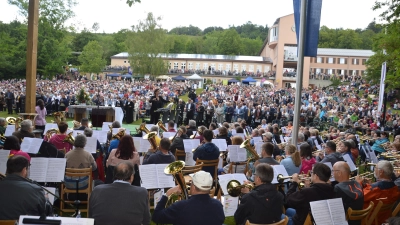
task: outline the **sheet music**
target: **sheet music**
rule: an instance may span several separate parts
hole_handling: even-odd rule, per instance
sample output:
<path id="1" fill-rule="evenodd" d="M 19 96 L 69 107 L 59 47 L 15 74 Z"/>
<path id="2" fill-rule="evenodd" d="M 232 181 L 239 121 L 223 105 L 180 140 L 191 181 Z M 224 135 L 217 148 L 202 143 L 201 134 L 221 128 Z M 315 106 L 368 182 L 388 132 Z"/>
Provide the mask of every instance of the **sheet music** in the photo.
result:
<path id="1" fill-rule="evenodd" d="M 271 183 L 273 184 L 277 184 L 278 182 L 277 177 L 280 173 L 281 174 L 284 176 L 289 176 L 284 166 L 282 165 L 273 165 L 274 175 L 273 179 Z"/>
<path id="2" fill-rule="evenodd" d="M 332 175 L 330 179 L 330 181 L 335 181 L 335 178 L 334 180 L 332 169 L 333 171 L 333 167 L 331 162 L 325 162 L 324 164 L 328 166 L 331 170 L 331 175 Z"/>
<path id="3" fill-rule="evenodd" d="M 196 162 L 195 161 L 194 159 L 193 161 L 193 153 L 191 152 L 186 152 L 185 161 L 185 165 L 190 166 L 194 166 Z"/>
<path id="4" fill-rule="evenodd" d="M 154 194 L 154 206 L 157 206 L 158 202 L 160 201 L 164 193 L 164 189 L 159 189 L 161 190 L 155 193 Z"/>
<path id="5" fill-rule="evenodd" d="M 258 155 L 259 154 L 260 155 L 262 151 L 262 149 L 261 148 L 264 143 L 262 142 L 254 142 L 255 148 L 255 149 Z"/>
<path id="6" fill-rule="evenodd" d="M 109 131 L 109 125 L 112 125 L 112 122 L 103 122 L 101 131 Z"/>
<path id="7" fill-rule="evenodd" d="M 374 151 L 370 151 L 369 153 L 372 163 L 373 163 L 377 164 L 378 162 L 377 156 L 376 155 Z"/>
<path id="8" fill-rule="evenodd" d="M 333 222 L 329 213 L 329 209 L 328 204 L 326 200 L 320 200 L 322 201 L 318 201 L 310 202 L 310 206 L 312 214 L 316 224 L 333 225 Z"/>
<path id="9" fill-rule="evenodd" d="M 141 137 L 133 137 L 134 145 L 137 151 L 140 152 L 147 152 L 151 147 L 150 143 L 149 141 L 144 139 Z"/>
<path id="10" fill-rule="evenodd" d="M 200 140 L 198 139 L 183 139 L 184 148 L 185 152 L 190 153 L 192 152 L 192 150 L 197 148 L 200 144 Z"/>
<path id="11" fill-rule="evenodd" d="M 345 161 L 349 166 L 351 171 L 353 171 L 357 170 L 356 166 L 355 165 L 348 154 L 344 154 L 346 155 L 343 155 L 343 157 Z"/>
<path id="12" fill-rule="evenodd" d="M 228 195 L 226 196 L 222 196 L 221 199 L 223 205 L 223 209 L 224 211 L 225 217 L 232 216 L 234 216 L 234 214 L 236 211 L 238 207 L 239 201 L 238 197 L 233 197 Z"/>
<path id="13" fill-rule="evenodd" d="M 322 150 L 322 148 L 319 144 L 317 140 L 316 139 L 314 140 L 315 146 L 316 146 L 318 150 Z"/>
<path id="14" fill-rule="evenodd" d="M 22 142 L 21 145 L 21 150 L 24 152 L 33 154 L 37 154 L 43 141 L 43 139 L 37 138 L 31 138 L 25 137 Z"/>
<path id="15" fill-rule="evenodd" d="M 243 133 L 237 133 L 234 135 L 232 136 L 238 136 L 243 138 L 244 140 L 245 138 L 245 134 Z"/>
<path id="16" fill-rule="evenodd" d="M 163 138 L 167 138 L 174 137 L 176 133 L 177 132 L 163 132 L 162 135 L 163 133 Z"/>
<path id="17" fill-rule="evenodd" d="M 232 174 L 228 174 L 218 175 L 218 181 L 220 185 L 221 189 L 222 190 L 224 195 L 228 195 L 227 188 L 227 184 L 232 180 L 236 180 L 240 182 L 240 184 L 242 184 L 244 183 L 242 182 L 247 180 L 246 176 L 242 173 L 234 173 Z"/>
<path id="18" fill-rule="evenodd" d="M 4 135 L 4 136 L 8 137 L 6 136 L 12 136 L 12 133 L 15 132 L 15 125 L 7 125 Z"/>
<path id="19" fill-rule="evenodd" d="M 48 158 L 48 162 L 46 178 L 45 182 L 60 182 L 65 179 L 64 178 L 66 165 L 66 158 Z"/>
<path id="20" fill-rule="evenodd" d="M 220 135 L 219 134 L 219 130 L 217 129 L 213 130 L 212 130 L 214 134 L 214 136 Z"/>
<path id="21" fill-rule="evenodd" d="M 212 143 L 213 143 L 218 147 L 220 152 L 226 151 L 227 149 L 227 143 L 225 139 L 212 139 Z"/>
<path id="22" fill-rule="evenodd" d="M 257 142 L 262 142 L 262 137 L 254 137 L 252 138 L 255 144 Z"/>
<path id="23" fill-rule="evenodd" d="M 164 173 L 164 169 L 169 165 L 167 164 L 154 164 L 156 165 L 156 169 L 158 181 L 158 187 L 161 188 L 165 188 L 172 187 L 176 186 L 174 179 L 175 178 L 171 175 L 166 174 Z"/>
<path id="24" fill-rule="evenodd" d="M 55 203 L 54 202 L 55 197 L 53 195 L 49 194 L 45 191 L 45 196 L 46 194 L 51 204 Z M 46 187 L 46 189 L 50 192 L 55 195 L 56 189 L 57 188 L 51 187 Z"/>
<path id="25" fill-rule="evenodd" d="M 247 152 L 244 148 L 240 148 L 240 146 L 238 145 L 228 145 L 228 149 L 230 156 L 230 161 L 233 162 L 243 162 L 247 160 Z"/>
<path id="26" fill-rule="evenodd" d="M 236 130 L 235 129 L 231 130 L 232 137 L 233 136 L 236 134 Z"/>
<path id="27" fill-rule="evenodd" d="M 93 137 L 87 137 L 87 142 L 84 148 L 85 150 L 86 151 L 92 154 L 95 154 L 97 150 L 97 138 Z"/>
<path id="28" fill-rule="evenodd" d="M 331 199 L 327 200 L 330 214 L 334 225 L 348 225 L 348 223 L 346 220 L 344 208 L 342 200 L 342 198 L 334 198 L 336 199 Z"/>
<path id="29" fill-rule="evenodd" d="M 54 219 L 55 220 L 61 220 L 62 224 L 63 225 L 94 225 L 94 219 L 90 218 L 82 218 L 76 219 L 78 218 L 64 217 L 47 217 L 46 219 L 50 220 Z M 19 223 L 17 224 L 24 225 L 26 224 L 24 222 L 23 224 L 23 219 L 26 218 L 39 219 L 39 216 L 23 216 L 21 215 L 19 219 Z M 37 225 L 35 224 L 29 224 L 32 225 Z"/>
<path id="30" fill-rule="evenodd" d="M 93 130 L 93 134 L 92 137 L 98 138 L 96 139 L 101 143 L 106 143 L 107 141 L 107 132 L 109 131 L 101 131 Z"/>
<path id="31" fill-rule="evenodd" d="M 58 125 L 55 123 L 47 123 L 45 126 L 44 135 L 48 130 L 53 129 L 58 129 Z M 9 125 L 9 126 L 13 126 L 14 128 L 15 131 L 15 126 L 13 125 Z M 8 128 L 8 126 L 6 127 Z"/>
<path id="32" fill-rule="evenodd" d="M 30 169 L 30 173 L 29 178 L 37 182 L 45 182 L 48 165 L 48 158 L 31 158 L 31 160 L 30 165 L 31 163 Z"/>
<path id="33" fill-rule="evenodd" d="M 157 173 L 155 169 L 155 164 L 149 164 L 147 165 L 139 165 L 139 170 L 141 178 L 141 187 L 143 187 L 147 189 L 151 189 L 158 188 L 158 182 Z"/>
<path id="34" fill-rule="evenodd" d="M 219 157 L 218 168 L 222 168 L 223 166 L 223 160 L 222 156 Z"/>
<path id="35" fill-rule="evenodd" d="M 7 165 L 8 157 L 9 159 L 10 150 L 0 150 L 0 173 L 4 174 L 5 175 L 6 173 Z"/>

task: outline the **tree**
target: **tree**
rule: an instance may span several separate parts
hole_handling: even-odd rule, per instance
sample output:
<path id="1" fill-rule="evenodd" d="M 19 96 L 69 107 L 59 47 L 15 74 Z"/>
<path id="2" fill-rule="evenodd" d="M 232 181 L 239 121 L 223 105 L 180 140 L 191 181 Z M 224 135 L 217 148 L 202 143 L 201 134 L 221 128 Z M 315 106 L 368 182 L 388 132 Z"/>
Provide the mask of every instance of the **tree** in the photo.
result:
<path id="1" fill-rule="evenodd" d="M 136 74 L 150 74 L 154 76 L 160 75 L 166 72 L 168 68 L 167 66 L 168 64 L 162 59 L 161 53 L 168 54 L 169 46 L 166 40 L 166 31 L 162 29 L 160 24 L 161 18 L 159 17 L 155 18 L 152 13 L 148 13 L 147 18 L 143 21 L 139 21 L 137 25 L 132 27 L 134 31 L 129 34 L 127 45 L 128 49 L 130 62 L 131 67 Z"/>
<path id="2" fill-rule="evenodd" d="M 97 40 L 97 39 L 96 35 L 90 32 L 89 30 L 85 29 L 83 31 L 75 36 L 72 42 L 72 50 L 78 52 L 82 52 L 84 47 L 90 42 L 90 41 Z"/>
<path id="3" fill-rule="evenodd" d="M 100 28 L 100 24 L 96 22 L 92 25 L 92 29 L 94 32 L 95 34 Z"/>
<path id="4" fill-rule="evenodd" d="M 126 0 L 126 2 L 130 7 L 135 3 L 139 3 L 142 1 L 140 0 Z"/>
<path id="5" fill-rule="evenodd" d="M 100 44 L 96 41 L 90 41 L 84 48 L 81 55 L 78 58 L 81 64 L 81 70 L 85 72 L 92 73 L 100 73 L 106 64 L 106 60 L 104 60 L 103 55 L 103 50 Z"/>
<path id="6" fill-rule="evenodd" d="M 243 54 L 242 47 L 242 41 L 239 35 L 235 29 L 228 29 L 223 32 L 219 46 L 220 52 L 225 55 L 238 55 Z"/>

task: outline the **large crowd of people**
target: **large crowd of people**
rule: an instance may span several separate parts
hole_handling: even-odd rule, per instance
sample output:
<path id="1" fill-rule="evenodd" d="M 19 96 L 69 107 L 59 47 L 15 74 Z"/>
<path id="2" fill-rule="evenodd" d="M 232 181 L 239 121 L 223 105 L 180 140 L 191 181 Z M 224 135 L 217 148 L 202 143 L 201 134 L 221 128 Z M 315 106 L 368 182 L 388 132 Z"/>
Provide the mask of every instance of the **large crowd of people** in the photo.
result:
<path id="1" fill-rule="evenodd" d="M 66 158 L 67 168 L 92 168 L 95 187 L 90 197 L 88 217 L 95 219 L 95 224 L 150 224 L 150 220 L 162 224 L 222 224 L 225 218 L 223 204 L 210 196 L 220 196 L 222 191 L 218 183 L 218 175 L 230 173 L 243 173 L 246 177 L 245 186 L 240 187 L 240 202 L 234 216 L 236 224 L 244 224 L 248 221 L 257 224 L 275 223 L 287 218 L 289 224 L 303 225 L 310 214 L 310 202 L 335 198 L 343 198 L 343 211 L 367 208 L 372 201 L 375 206 L 381 201 L 391 209 L 379 211 L 376 217 L 379 225 L 389 219 L 400 198 L 399 181 L 400 122 L 398 112 L 389 107 L 385 112 L 379 110 L 374 96 L 379 92 L 379 86 L 371 86 L 362 79 L 355 79 L 351 83 L 333 88 L 303 88 L 301 96 L 295 96 L 295 90 L 291 88 L 278 89 L 271 86 L 209 84 L 200 92 L 195 90 L 195 82 L 110 80 L 91 81 L 37 80 L 37 116 L 35 121 L 23 120 L 12 136 L 4 138 L 4 149 L 11 150 L 6 175 L 0 181 L 0 199 L 9 199 L 6 204 L 0 203 L 0 219 L 17 219 L 21 215 L 40 215 L 46 210 L 43 190 L 28 180 L 30 160 L 34 157 Z M 46 123 L 45 117 L 59 111 L 67 111 L 70 105 L 81 103 L 78 94 L 81 89 L 88 93 L 90 104 L 121 107 L 125 109 L 125 117 L 133 116 L 135 120 L 142 118 L 153 126 L 149 129 L 125 134 L 123 125 L 114 120 L 110 128 L 118 128 L 118 133 L 108 133 L 107 143 L 97 143 L 97 152 L 91 154 L 86 151 L 87 138 L 93 135 L 88 118 L 84 118 L 76 129 L 82 130 L 84 135 L 77 135 L 73 141 L 68 141 L 68 124 L 62 121 L 58 122 L 58 131 L 43 134 L 44 140 L 38 154 L 28 154 L 21 150 L 21 143 L 25 137 L 41 137 Z M 147 190 L 141 186 L 139 166 L 150 164 L 170 164 L 178 160 L 199 162 L 203 160 L 216 161 L 221 160 L 222 164 L 204 166 L 201 171 L 191 174 L 188 184 L 190 198 L 181 200 L 167 207 L 167 201 L 175 194 L 182 194 L 183 187 L 179 185 L 166 190 L 151 215 Z M 0 107 L 12 114 L 21 110 L 26 89 L 24 80 L 10 80 L 1 82 Z M 247 160 L 237 163 L 226 149 L 221 149 L 214 143 L 214 139 L 225 139 L 227 146 L 246 144 Z M 156 133 L 147 153 L 139 153 L 131 136 L 142 137 L 142 133 Z M 289 182 L 282 184 L 272 183 L 274 179 L 274 168 L 281 164 L 291 178 Z M 373 163 L 372 173 L 376 180 L 365 179 L 359 172 L 350 169 L 350 161 L 360 169 L 367 170 L 366 163 Z M 201 144 L 191 153 L 182 152 L 187 157 L 177 154 L 183 151 L 185 139 L 199 139 Z M 293 125 L 295 97 L 301 97 L 299 130 L 294 130 Z M 166 129 L 156 125 L 160 118 L 159 109 L 166 107 L 171 111 Z M 73 189 L 76 179 L 65 177 L 65 187 Z M 87 177 L 79 177 L 78 188 L 87 188 Z M 7 121 L 0 117 L 0 132 L 4 134 Z M 390 91 L 391 101 L 396 104 L 397 91 Z M 172 139 L 163 136 L 163 132 L 175 133 Z M 291 137 L 296 131 L 298 138 L 292 145 Z M 391 218 L 390 224 L 399 223 L 399 218 Z M 360 221 L 349 221 L 349 224 L 360 224 Z M 186 102 L 181 96 L 185 94 L 189 95 Z M 24 204 L 25 199 L 32 199 L 29 204 Z M 74 196 L 74 198 L 84 198 L 88 196 Z M 9 193 L 15 193 L 15 199 Z M 134 108 L 130 112 L 127 107 Z"/>

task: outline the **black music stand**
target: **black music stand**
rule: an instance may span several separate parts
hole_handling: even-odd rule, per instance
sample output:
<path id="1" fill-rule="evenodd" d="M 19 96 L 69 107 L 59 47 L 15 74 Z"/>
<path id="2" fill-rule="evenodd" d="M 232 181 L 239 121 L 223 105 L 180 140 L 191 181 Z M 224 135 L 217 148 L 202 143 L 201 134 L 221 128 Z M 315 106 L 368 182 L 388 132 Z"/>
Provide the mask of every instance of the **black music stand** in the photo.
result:
<path id="1" fill-rule="evenodd" d="M 91 118 L 92 118 L 93 127 L 102 127 L 103 122 L 107 121 L 106 120 L 106 110 L 103 110 L 99 108 L 99 105 L 98 108 L 93 108 L 92 110 L 92 114 Z"/>

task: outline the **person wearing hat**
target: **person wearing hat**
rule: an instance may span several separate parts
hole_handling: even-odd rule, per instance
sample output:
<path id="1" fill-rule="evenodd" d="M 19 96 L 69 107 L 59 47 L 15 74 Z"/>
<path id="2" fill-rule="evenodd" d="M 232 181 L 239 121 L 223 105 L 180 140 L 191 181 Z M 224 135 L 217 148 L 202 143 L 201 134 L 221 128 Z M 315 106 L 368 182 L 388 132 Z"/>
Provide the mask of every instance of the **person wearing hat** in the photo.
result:
<path id="1" fill-rule="evenodd" d="M 213 184 L 213 179 L 209 172 L 199 171 L 191 175 L 192 180 L 190 187 L 190 191 L 191 197 L 186 200 L 182 200 L 174 203 L 167 208 L 165 207 L 169 197 L 173 194 L 181 194 L 181 188 L 177 186 L 170 189 L 162 196 L 155 209 L 152 218 L 153 222 L 161 224 L 180 224 L 203 225 L 205 224 L 210 225 L 219 225 L 223 224 L 225 217 L 222 204 L 218 200 L 211 198 L 209 194 Z"/>

